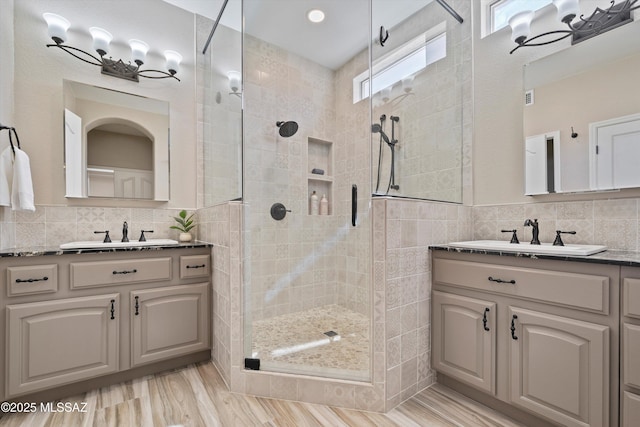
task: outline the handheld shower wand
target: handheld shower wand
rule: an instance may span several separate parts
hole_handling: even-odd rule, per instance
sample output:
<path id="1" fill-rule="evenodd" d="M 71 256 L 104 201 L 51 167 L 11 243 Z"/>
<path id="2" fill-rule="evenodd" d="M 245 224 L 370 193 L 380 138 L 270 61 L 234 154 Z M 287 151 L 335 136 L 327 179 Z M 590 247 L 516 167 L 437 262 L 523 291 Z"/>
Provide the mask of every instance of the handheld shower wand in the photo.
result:
<path id="1" fill-rule="evenodd" d="M 378 158 L 377 177 L 376 185 L 375 189 L 375 193 L 378 193 L 379 189 L 380 180 L 381 174 L 382 152 L 382 134 L 379 141 L 379 154 Z M 386 115 L 384 114 L 383 113 L 380 117 L 380 131 L 386 119 Z M 372 132 L 375 133 L 375 132 L 372 125 Z"/>

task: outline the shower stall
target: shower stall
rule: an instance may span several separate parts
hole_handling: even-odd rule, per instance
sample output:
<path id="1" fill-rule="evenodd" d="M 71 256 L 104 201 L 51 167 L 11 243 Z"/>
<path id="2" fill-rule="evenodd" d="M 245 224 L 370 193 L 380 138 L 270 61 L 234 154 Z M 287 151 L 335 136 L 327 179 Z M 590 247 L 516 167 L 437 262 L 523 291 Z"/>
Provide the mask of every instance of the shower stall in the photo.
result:
<path id="1" fill-rule="evenodd" d="M 244 236 L 244 288 L 245 368 L 359 380 L 370 378 L 370 203 L 370 136 L 365 127 L 355 125 L 369 120 L 369 101 L 354 104 L 350 96 L 354 70 L 364 71 L 368 68 L 370 13 L 368 0 L 352 0 L 336 9 L 336 2 L 323 2 L 325 21 L 316 24 L 306 18 L 311 2 L 245 0 L 244 68 L 244 184 L 243 188 Z M 353 43 L 338 43 L 345 34 L 335 34 L 336 28 L 349 31 Z M 312 209 L 311 195 L 326 204 L 324 210 Z M 285 215 L 271 215 L 273 204 L 277 204 Z"/>
<path id="2" fill-rule="evenodd" d="M 231 236 L 237 231 L 240 247 L 225 236 L 214 249 L 214 265 L 221 270 L 214 278 L 214 337 L 225 350 L 215 349 L 214 357 L 231 389 L 298 400 L 308 399 L 294 381 L 320 381 L 307 386 L 341 391 L 346 379 L 368 405 L 335 401 L 340 406 L 358 406 L 377 411 L 400 398 L 399 390 L 385 397 L 385 378 L 400 376 L 396 364 L 407 360 L 386 359 L 388 340 L 395 329 L 405 334 L 394 339 L 424 356 L 428 350 L 418 345 L 417 312 L 407 310 L 406 318 L 385 318 L 386 305 L 399 304 L 398 295 L 388 292 L 386 282 L 405 261 L 386 272 L 373 264 L 383 265 L 387 255 L 385 213 L 372 211 L 377 196 L 428 198 L 422 187 L 436 188 L 431 178 L 440 164 L 449 169 L 451 187 L 461 183 L 462 88 L 460 21 L 431 0 L 357 0 L 320 2 L 325 21 L 312 23 L 307 17 L 319 15 L 315 3 L 304 0 L 228 0 L 227 8 L 238 5 L 237 28 L 235 33 L 222 24 L 217 26 L 204 69 L 215 77 L 205 85 L 205 113 L 209 104 L 223 119 L 207 125 L 208 115 L 204 116 L 205 199 L 214 203 L 241 198 L 231 209 L 218 204 L 213 212 L 229 217 Z M 208 162 L 236 155 L 242 179 L 220 188 L 218 181 L 228 183 L 235 174 L 208 166 Z M 239 89 L 228 92 L 227 73 L 242 70 Z M 459 202 L 460 190 L 448 192 L 438 187 L 445 200 Z M 242 133 L 240 157 L 230 136 L 240 128 Z M 465 16 L 470 16 L 466 0 L 450 2 Z M 230 46 L 240 44 L 241 57 L 229 58 Z M 404 393 L 418 386 L 420 374 L 410 384 L 403 381 Z M 416 288 L 416 282 L 395 285 Z M 215 289 L 227 279 L 232 285 Z M 234 290 L 235 276 L 239 282 L 237 295 Z M 399 248 L 401 235 L 392 244 Z M 237 250 L 237 272 L 233 252 Z M 232 251 L 229 258 L 221 249 Z"/>

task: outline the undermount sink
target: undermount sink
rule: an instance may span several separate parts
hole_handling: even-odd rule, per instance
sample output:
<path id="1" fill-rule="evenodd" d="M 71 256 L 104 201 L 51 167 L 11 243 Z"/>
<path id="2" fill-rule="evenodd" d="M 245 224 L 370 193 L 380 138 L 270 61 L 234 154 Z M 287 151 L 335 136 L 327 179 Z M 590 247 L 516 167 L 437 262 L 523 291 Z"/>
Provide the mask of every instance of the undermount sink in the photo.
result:
<path id="1" fill-rule="evenodd" d="M 566 244 L 563 246 L 554 246 L 550 243 L 543 243 L 540 245 L 533 245 L 529 243 L 525 243 L 513 244 L 507 241 L 487 240 L 455 242 L 448 243 L 450 246 L 470 249 L 491 250 L 506 252 L 517 252 L 533 254 L 570 255 L 586 256 L 605 251 L 608 247 L 601 245 L 571 244 Z"/>
<path id="2" fill-rule="evenodd" d="M 149 239 L 145 241 L 134 241 L 134 240 L 127 242 L 114 241 L 109 243 L 105 243 L 101 241 L 79 241 L 66 243 L 60 245 L 60 249 L 82 249 L 105 248 L 143 247 L 176 245 L 180 242 L 170 239 Z"/>

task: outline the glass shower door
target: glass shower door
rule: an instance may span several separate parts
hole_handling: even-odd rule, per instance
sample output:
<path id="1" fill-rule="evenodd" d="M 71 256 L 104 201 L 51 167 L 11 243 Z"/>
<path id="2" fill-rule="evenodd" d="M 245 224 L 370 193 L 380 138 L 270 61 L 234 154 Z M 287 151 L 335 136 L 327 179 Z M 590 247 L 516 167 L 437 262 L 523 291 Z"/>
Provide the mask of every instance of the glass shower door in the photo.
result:
<path id="1" fill-rule="evenodd" d="M 354 76 L 368 72 L 370 29 L 369 0 L 321 1 L 325 19 L 321 22 L 309 21 L 310 3 L 297 0 L 244 0 L 245 23 L 243 46 L 244 94 L 243 204 L 244 208 L 244 277 L 245 355 L 247 368 L 366 381 L 370 379 L 371 282 L 370 159 L 370 105 L 368 99 L 355 101 L 353 95 Z"/>

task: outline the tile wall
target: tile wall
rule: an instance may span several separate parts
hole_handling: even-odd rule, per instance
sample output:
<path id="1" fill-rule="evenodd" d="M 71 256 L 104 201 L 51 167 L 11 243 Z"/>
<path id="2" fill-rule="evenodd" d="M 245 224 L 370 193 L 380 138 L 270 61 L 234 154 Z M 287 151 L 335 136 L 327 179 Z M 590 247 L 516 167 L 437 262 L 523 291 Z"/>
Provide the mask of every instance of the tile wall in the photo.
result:
<path id="1" fill-rule="evenodd" d="M 251 320 L 251 314 L 244 311 L 241 273 L 243 260 L 239 243 L 243 205 L 234 202 L 200 210 L 200 238 L 213 243 L 214 270 L 213 274 L 214 338 L 213 360 L 232 391 L 268 397 L 280 398 L 381 412 L 388 411 L 434 381 L 435 377 L 430 368 L 430 271 L 428 245 L 470 238 L 472 216 L 470 207 L 423 201 L 379 198 L 372 202 L 374 280 L 369 286 L 373 292 L 372 345 L 373 349 L 372 380 L 370 384 L 261 371 L 248 371 L 244 369 L 244 349 L 243 323 Z"/>
<path id="2" fill-rule="evenodd" d="M 382 103 L 380 94 L 373 96 L 374 107 L 373 116 L 375 122 L 383 114 L 387 114 L 386 133 L 391 136 L 389 117 L 394 114 L 400 118 L 395 128 L 399 143 L 396 150 L 396 183 L 400 185 L 400 191 L 390 190 L 389 194 L 399 194 L 418 198 L 459 202 L 470 187 L 472 122 L 471 49 L 471 26 L 460 24 L 445 14 L 440 5 L 433 3 L 410 17 L 394 29 L 389 48 L 393 49 L 400 45 L 397 40 L 405 41 L 414 38 L 418 33 L 435 27 L 446 20 L 447 50 L 446 57 L 429 66 L 414 78 L 409 92 L 405 93 L 400 84 L 394 85 L 390 101 Z M 380 190 L 384 193 L 388 184 L 390 157 L 389 150 L 384 145 L 382 158 Z M 470 2 L 455 0 L 450 4 L 466 21 L 470 19 Z M 374 161 L 372 165 L 374 176 L 377 172 L 378 142 L 374 137 Z"/>
<path id="3" fill-rule="evenodd" d="M 389 410 L 435 381 L 435 374 L 431 369 L 430 327 L 431 279 L 429 245 L 469 239 L 471 235 L 472 208 L 465 206 L 416 200 L 402 200 L 382 198 L 373 200 L 374 222 L 373 232 L 374 306 L 374 335 L 373 339 L 374 359 L 383 355 L 385 359 L 385 410 Z M 381 327 L 377 322 L 383 322 L 384 332 L 380 333 Z"/>
<path id="4" fill-rule="evenodd" d="M 13 211 L 9 208 L 0 208 L 0 249 L 27 247 L 56 247 L 63 243 L 74 241 L 95 240 L 100 238 L 93 231 L 109 230 L 112 240 L 118 240 L 122 238 L 123 222 L 127 220 L 129 239 L 138 239 L 141 229 L 154 230 L 150 238 L 170 238 L 178 240 L 179 231 L 168 228 L 176 222 L 172 218 L 178 215 L 179 209 L 81 207 L 68 207 L 37 205 L 35 212 L 21 211 Z"/>
<path id="5" fill-rule="evenodd" d="M 541 242 L 553 242 L 556 230 L 569 231 L 577 231 L 576 235 L 562 235 L 565 243 L 604 244 L 610 249 L 640 251 L 640 199 L 626 199 L 596 200 L 589 201 L 559 202 L 484 206 L 473 206 L 473 239 L 487 239 L 508 240 L 509 233 L 501 233 L 502 229 L 516 229 L 520 241 L 531 241 L 531 227 L 523 227 L 525 218 L 538 219 L 540 234 L 539 238 Z"/>
<path id="6" fill-rule="evenodd" d="M 232 342 L 236 347 L 236 356 L 242 358 L 242 351 L 238 344 L 242 333 L 242 319 L 240 319 L 241 275 L 241 257 L 240 234 L 241 204 L 237 202 L 230 202 L 211 207 L 198 210 L 199 231 L 198 238 L 212 244 L 212 314 L 212 359 L 220 372 L 227 385 L 231 385 Z"/>

